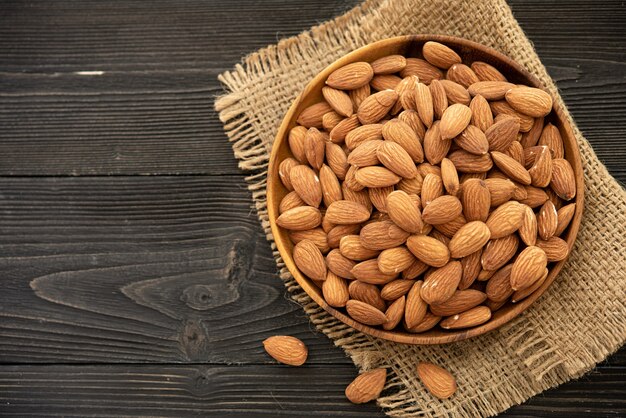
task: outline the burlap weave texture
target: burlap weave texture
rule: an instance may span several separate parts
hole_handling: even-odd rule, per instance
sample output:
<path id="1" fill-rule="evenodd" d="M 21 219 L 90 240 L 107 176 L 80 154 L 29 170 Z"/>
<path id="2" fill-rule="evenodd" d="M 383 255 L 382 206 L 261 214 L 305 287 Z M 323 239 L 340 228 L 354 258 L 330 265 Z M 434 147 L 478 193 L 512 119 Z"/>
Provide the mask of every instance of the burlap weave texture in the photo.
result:
<path id="1" fill-rule="evenodd" d="M 408 346 L 380 340 L 357 332 L 331 317 L 305 294 L 285 268 L 279 255 L 275 253 L 281 276 L 293 298 L 302 305 L 314 324 L 349 354 L 360 369 L 388 366 L 390 372 L 385 394 L 378 402 L 390 416 L 451 416 L 470 417 L 494 415 L 546 389 L 580 376 L 623 344 L 626 338 L 626 193 L 609 174 L 579 130 L 575 128 L 584 166 L 586 190 L 585 211 L 577 242 L 569 261 L 548 291 L 522 315 L 494 332 L 465 342 L 438 346 Z M 228 92 L 215 102 L 241 168 L 249 174 L 248 182 L 264 230 L 272 242 L 266 208 L 265 193 L 266 170 L 272 143 L 283 116 L 294 99 L 318 72 L 344 54 L 372 42 L 399 35 L 427 33 L 460 36 L 495 48 L 523 65 L 546 85 L 564 107 L 556 88 L 504 0 L 467 1 L 457 0 L 371 0 L 330 22 L 252 54 L 233 70 L 219 76 Z M 457 378 L 460 390 L 448 401 L 438 401 L 426 393 L 416 377 L 415 366 L 422 359 L 445 365 Z"/>

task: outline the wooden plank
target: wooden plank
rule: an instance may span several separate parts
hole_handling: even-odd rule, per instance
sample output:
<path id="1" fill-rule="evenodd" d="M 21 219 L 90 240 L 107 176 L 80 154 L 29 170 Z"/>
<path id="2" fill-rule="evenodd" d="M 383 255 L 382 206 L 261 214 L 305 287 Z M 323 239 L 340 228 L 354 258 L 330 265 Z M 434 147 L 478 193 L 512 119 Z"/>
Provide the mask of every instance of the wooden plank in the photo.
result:
<path id="1" fill-rule="evenodd" d="M 295 368 L 286 366 L 133 365 L 0 365 L 0 413 L 4 416 L 110 416 L 114 415 L 135 416 L 169 416 L 178 417 L 196 415 L 246 417 L 255 416 L 313 416 L 378 417 L 383 415 L 374 404 L 352 405 L 346 400 L 343 393 L 346 385 L 354 378 L 356 371 L 350 365 L 318 365 Z M 509 410 L 502 417 L 526 417 L 545 416 L 570 418 L 577 417 L 623 416 L 626 412 L 626 400 L 620 395 L 626 382 L 626 366 L 623 362 L 620 367 L 602 368 L 576 381 L 565 384 L 556 390 L 551 390 Z"/>
<path id="2" fill-rule="evenodd" d="M 34 363 L 65 362 L 156 362 L 263 363 L 272 360 L 263 352 L 261 341 L 270 335 L 293 334 L 303 339 L 311 349 L 311 362 L 349 364 L 349 360 L 325 336 L 314 332 L 300 306 L 286 299 L 286 290 L 278 277 L 270 248 L 260 227 L 241 176 L 194 177 L 0 178 L 2 201 L 0 205 L 0 266 L 2 289 L 0 293 L 0 361 Z"/>
<path id="3" fill-rule="evenodd" d="M 214 2 L 186 1 L 171 9 L 169 2 L 160 1 L 148 6 L 140 2 L 129 2 L 112 10 L 106 2 L 77 2 L 67 0 L 48 8 L 46 2 L 7 3 L 0 18 L 0 138 L 0 175 L 199 174 L 239 174 L 236 162 L 213 107 L 213 99 L 221 90 L 216 75 L 230 68 L 245 54 L 285 36 L 292 35 L 351 7 L 358 1 L 309 0 L 298 2 L 299 13 L 293 13 L 293 4 L 284 0 L 231 2 L 227 0 Z M 626 73 L 624 37 L 626 12 L 617 2 L 604 2 L 600 8 L 592 0 L 563 3 L 513 1 L 512 8 L 557 82 L 576 120 L 602 159 L 617 178 L 626 182 L 626 144 L 621 137 L 625 129 Z M 89 71 L 103 71 L 100 76 Z"/>

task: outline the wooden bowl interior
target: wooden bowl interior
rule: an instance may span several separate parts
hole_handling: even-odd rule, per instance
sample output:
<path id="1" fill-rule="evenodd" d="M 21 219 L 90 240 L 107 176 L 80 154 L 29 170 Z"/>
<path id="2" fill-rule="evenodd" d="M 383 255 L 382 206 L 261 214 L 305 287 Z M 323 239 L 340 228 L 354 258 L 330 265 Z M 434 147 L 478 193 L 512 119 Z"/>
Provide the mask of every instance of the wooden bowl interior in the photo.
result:
<path id="1" fill-rule="evenodd" d="M 309 279 L 300 273 L 293 260 L 292 253 L 293 246 L 286 231 L 276 225 L 280 201 L 287 193 L 278 176 L 278 165 L 284 159 L 292 156 L 288 146 L 288 133 L 296 124 L 297 115 L 305 108 L 322 100 L 321 90 L 328 75 L 338 68 L 352 62 L 365 61 L 371 62 L 381 57 L 393 54 L 400 54 L 409 57 L 421 57 L 421 50 L 424 43 L 431 40 L 446 44 L 457 52 L 466 64 L 477 60 L 489 63 L 502 72 L 511 82 L 522 83 L 543 89 L 538 79 L 530 74 L 518 64 L 491 48 L 460 38 L 438 35 L 416 35 L 391 38 L 368 45 L 353 52 L 336 61 L 314 78 L 294 102 L 284 118 L 274 142 L 269 164 L 267 189 L 268 211 L 273 235 L 278 249 L 287 267 L 302 287 L 321 307 L 341 321 L 358 330 L 370 335 L 397 342 L 411 344 L 440 344 L 463 340 L 486 333 L 513 319 L 539 298 L 554 280 L 564 264 L 566 260 L 553 264 L 548 277 L 542 286 L 530 296 L 516 304 L 508 303 L 493 314 L 492 318 L 487 323 L 471 329 L 446 331 L 437 329 L 418 334 L 396 331 L 386 331 L 358 323 L 342 312 L 329 306 L 322 297 L 321 290 Z M 584 189 L 582 166 L 578 147 L 572 129 L 560 108 L 555 104 L 553 111 L 546 119 L 558 127 L 563 139 L 566 159 L 572 164 L 577 182 L 577 194 L 574 200 L 577 204 L 575 214 L 563 237 L 571 248 L 578 232 L 583 210 Z"/>

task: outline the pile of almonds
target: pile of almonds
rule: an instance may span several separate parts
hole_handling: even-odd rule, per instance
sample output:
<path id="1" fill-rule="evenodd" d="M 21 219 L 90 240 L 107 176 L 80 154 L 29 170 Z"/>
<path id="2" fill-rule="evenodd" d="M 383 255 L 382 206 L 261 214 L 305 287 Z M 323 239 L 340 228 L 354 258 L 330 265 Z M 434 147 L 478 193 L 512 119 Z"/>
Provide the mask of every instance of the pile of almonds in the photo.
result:
<path id="1" fill-rule="evenodd" d="M 357 322 L 386 329 L 420 333 L 434 328 L 451 329 L 474 327 L 489 321 L 493 313 L 508 302 L 516 303 L 534 293 L 547 277 L 550 263 L 565 259 L 570 247 L 561 237 L 574 215 L 576 187 L 573 169 L 564 156 L 564 146 L 558 129 L 548 121 L 552 106 L 551 96 L 539 89 L 511 83 L 495 67 L 483 62 L 463 63 L 458 53 L 438 42 L 426 42 L 422 51 L 423 59 L 392 55 L 373 61 L 351 63 L 331 73 L 322 90 L 323 100 L 304 109 L 287 137 L 292 156 L 279 163 L 279 177 L 288 192 L 280 203 L 277 225 L 288 230 L 294 244 L 293 257 L 298 269 L 320 287 L 325 300 L 331 307 L 342 308 Z"/>

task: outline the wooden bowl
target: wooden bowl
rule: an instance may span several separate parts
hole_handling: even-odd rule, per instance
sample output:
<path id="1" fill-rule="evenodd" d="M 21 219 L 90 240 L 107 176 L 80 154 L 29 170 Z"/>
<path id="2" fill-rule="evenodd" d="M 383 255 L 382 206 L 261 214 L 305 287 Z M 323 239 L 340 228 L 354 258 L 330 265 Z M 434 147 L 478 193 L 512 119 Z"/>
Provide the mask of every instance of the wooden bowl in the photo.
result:
<path id="1" fill-rule="evenodd" d="M 392 38 L 373 43 L 354 51 L 334 62 L 315 77 L 294 102 L 285 116 L 276 136 L 271 153 L 267 184 L 267 203 L 272 232 L 278 249 L 287 267 L 307 294 L 329 313 L 339 320 L 355 329 L 370 335 L 392 341 L 410 344 L 439 344 L 459 341 L 486 333 L 508 322 L 520 314 L 539 298 L 555 279 L 566 260 L 561 261 L 553 265 L 545 282 L 540 288 L 527 298 L 515 304 L 509 302 L 494 313 L 491 319 L 483 325 L 465 330 L 447 330 L 435 329 L 419 334 L 396 331 L 386 331 L 356 322 L 346 314 L 328 305 L 325 301 L 319 288 L 299 271 L 294 262 L 292 255 L 293 245 L 288 236 L 287 231 L 277 226 L 276 221 L 280 201 L 287 192 L 280 180 L 278 173 L 279 163 L 284 159 L 292 155 L 289 149 L 287 140 L 290 129 L 296 125 L 296 118 L 303 109 L 323 99 L 321 90 L 328 76 L 335 70 L 352 62 L 363 61 L 371 62 L 381 57 L 393 54 L 399 54 L 409 57 L 419 57 L 424 43 L 428 41 L 437 41 L 450 47 L 458 53 L 466 63 L 479 60 L 491 64 L 503 73 L 512 83 L 521 83 L 544 89 L 538 79 L 514 61 L 493 49 L 471 41 L 455 37 L 439 35 L 413 35 Z M 579 150 L 571 127 L 568 123 L 563 111 L 555 102 L 552 113 L 545 118 L 559 128 L 564 142 L 566 158 L 572 165 L 576 178 L 576 210 L 570 225 L 561 237 L 567 241 L 571 250 L 582 218 L 584 193 L 583 174 Z"/>

